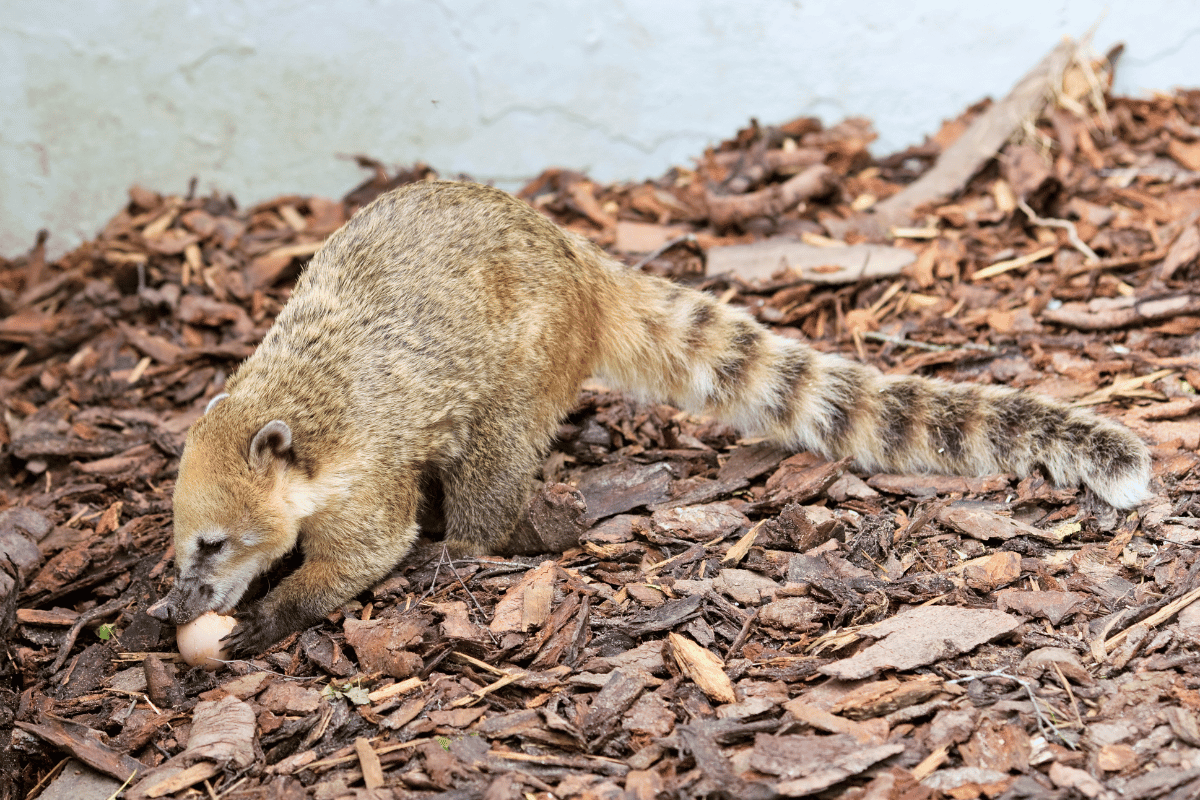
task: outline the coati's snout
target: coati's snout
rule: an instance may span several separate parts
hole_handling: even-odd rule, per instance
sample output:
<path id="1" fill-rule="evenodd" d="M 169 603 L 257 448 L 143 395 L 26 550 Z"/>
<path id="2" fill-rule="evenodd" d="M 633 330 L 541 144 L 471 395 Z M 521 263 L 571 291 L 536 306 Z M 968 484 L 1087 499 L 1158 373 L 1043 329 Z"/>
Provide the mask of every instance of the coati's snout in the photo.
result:
<path id="1" fill-rule="evenodd" d="M 203 584 L 188 584 L 178 579 L 166 597 L 146 609 L 147 613 L 158 620 L 179 626 L 187 624 L 206 611 L 211 610 L 214 592 L 211 586 Z"/>

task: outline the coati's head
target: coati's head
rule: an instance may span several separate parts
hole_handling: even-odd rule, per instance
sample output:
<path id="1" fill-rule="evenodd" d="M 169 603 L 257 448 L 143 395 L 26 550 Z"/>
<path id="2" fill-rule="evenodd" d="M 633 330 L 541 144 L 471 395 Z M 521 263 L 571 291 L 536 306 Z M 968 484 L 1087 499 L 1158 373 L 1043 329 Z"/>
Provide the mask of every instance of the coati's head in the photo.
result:
<path id="1" fill-rule="evenodd" d="M 252 580 L 289 552 L 296 543 L 301 516 L 289 501 L 289 467 L 293 461 L 291 429 L 283 420 L 273 420 L 256 429 L 247 426 L 234 401 L 224 401 L 224 394 L 211 401 L 205 415 L 189 429 L 173 497 L 176 582 L 167 596 L 147 610 L 154 617 L 181 626 L 207 611 L 228 612 L 238 603 Z"/>

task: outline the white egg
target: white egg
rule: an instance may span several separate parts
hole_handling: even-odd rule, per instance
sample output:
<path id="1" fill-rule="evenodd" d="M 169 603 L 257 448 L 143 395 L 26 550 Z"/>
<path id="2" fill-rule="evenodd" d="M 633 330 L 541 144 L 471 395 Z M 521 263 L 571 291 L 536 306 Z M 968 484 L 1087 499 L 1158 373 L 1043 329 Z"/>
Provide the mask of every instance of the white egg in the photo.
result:
<path id="1" fill-rule="evenodd" d="M 209 611 L 187 624 L 177 627 L 177 645 L 183 660 L 190 666 L 202 666 L 207 670 L 214 670 L 221 666 L 221 660 L 227 657 L 221 647 L 220 640 L 233 630 L 236 624 L 235 617 L 222 615 Z"/>

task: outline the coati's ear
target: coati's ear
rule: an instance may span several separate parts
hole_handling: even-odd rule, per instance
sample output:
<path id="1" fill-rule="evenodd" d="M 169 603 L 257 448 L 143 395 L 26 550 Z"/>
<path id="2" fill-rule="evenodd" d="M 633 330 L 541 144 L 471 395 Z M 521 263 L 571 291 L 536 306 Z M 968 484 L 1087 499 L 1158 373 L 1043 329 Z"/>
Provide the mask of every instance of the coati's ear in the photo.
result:
<path id="1" fill-rule="evenodd" d="M 264 470 L 276 461 L 289 459 L 291 455 L 292 435 L 289 427 L 283 420 L 274 420 L 264 425 L 254 436 L 250 445 L 249 460 L 251 467 L 257 470 Z"/>
<path id="2" fill-rule="evenodd" d="M 208 403 L 205 409 L 205 414 L 209 413 L 219 402 L 225 399 L 229 396 L 227 393 L 222 393 L 213 397 Z"/>

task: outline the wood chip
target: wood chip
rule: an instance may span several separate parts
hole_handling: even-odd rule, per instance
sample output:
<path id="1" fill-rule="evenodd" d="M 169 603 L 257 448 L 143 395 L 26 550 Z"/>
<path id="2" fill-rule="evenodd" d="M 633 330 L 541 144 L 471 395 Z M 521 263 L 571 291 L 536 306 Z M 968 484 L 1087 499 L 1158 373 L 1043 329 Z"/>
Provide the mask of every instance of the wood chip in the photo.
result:
<path id="1" fill-rule="evenodd" d="M 672 655 L 680 669 L 707 695 L 717 703 L 732 703 L 737 701 L 732 682 L 724 671 L 723 664 L 719 658 L 687 637 L 672 633 L 668 637 Z"/>

